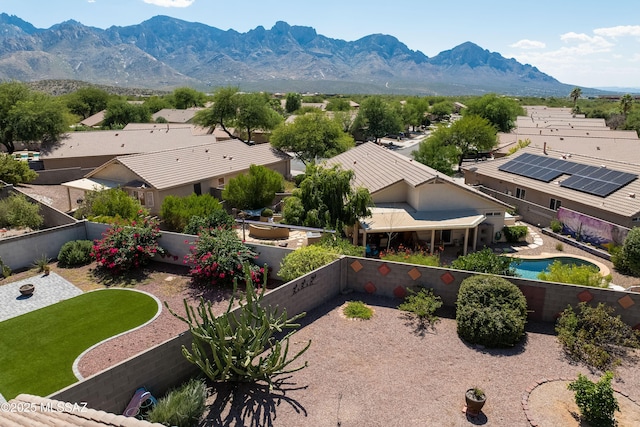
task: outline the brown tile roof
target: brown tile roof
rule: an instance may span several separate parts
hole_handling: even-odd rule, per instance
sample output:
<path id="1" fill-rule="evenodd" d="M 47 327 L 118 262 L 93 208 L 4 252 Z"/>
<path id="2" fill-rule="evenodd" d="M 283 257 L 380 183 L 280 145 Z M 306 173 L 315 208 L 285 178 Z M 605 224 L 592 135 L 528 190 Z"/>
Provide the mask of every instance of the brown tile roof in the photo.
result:
<path id="1" fill-rule="evenodd" d="M 106 167 L 113 162 L 117 162 L 130 170 L 153 187 L 160 190 L 209 179 L 218 176 L 227 175 L 248 170 L 251 164 L 268 166 L 291 158 L 289 155 L 273 148 L 268 144 L 259 144 L 250 146 L 238 140 L 231 140 L 194 146 L 127 156 L 120 156 L 91 172 L 87 177 L 99 174 L 101 169 Z"/>
<path id="2" fill-rule="evenodd" d="M 154 121 L 161 117 L 165 119 L 170 123 L 187 123 L 192 120 L 195 115 L 200 109 L 162 109 L 152 115 L 152 118 Z"/>
<path id="3" fill-rule="evenodd" d="M 103 122 L 105 116 L 106 110 L 103 110 L 93 115 L 88 117 L 80 122 L 82 125 L 91 127 L 96 126 Z"/>
<path id="4" fill-rule="evenodd" d="M 194 135 L 191 128 L 183 125 L 174 126 L 167 124 L 158 124 L 156 128 L 149 128 L 132 130 L 74 132 L 67 134 L 60 144 L 49 152 L 41 154 L 40 159 L 74 158 L 111 155 L 115 157 L 119 155 L 134 154 L 202 144 L 215 141 L 215 137 L 211 135 Z"/>
<path id="5" fill-rule="evenodd" d="M 162 426 L 162 424 L 152 423 L 134 418 L 105 412 L 84 407 L 81 403 L 76 404 L 49 399 L 27 394 L 20 394 L 6 404 L 8 408 L 15 408 L 15 411 L 0 411 L 0 426 L 4 427 L 47 426 L 74 427 L 141 427 Z"/>
<path id="6" fill-rule="evenodd" d="M 325 161 L 328 166 L 339 164 L 346 169 L 354 170 L 354 185 L 367 188 L 372 195 L 398 182 L 405 181 L 409 186 L 416 187 L 436 179 L 450 183 L 485 199 L 491 200 L 500 205 L 509 206 L 504 203 L 479 191 L 412 159 L 387 149 L 373 142 L 367 142 Z"/>

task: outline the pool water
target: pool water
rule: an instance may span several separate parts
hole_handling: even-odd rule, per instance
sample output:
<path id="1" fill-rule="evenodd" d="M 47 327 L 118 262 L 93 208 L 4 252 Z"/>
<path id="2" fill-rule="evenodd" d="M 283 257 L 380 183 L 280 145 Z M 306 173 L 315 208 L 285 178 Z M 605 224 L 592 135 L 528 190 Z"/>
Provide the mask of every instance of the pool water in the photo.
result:
<path id="1" fill-rule="evenodd" d="M 512 263 L 512 267 L 514 267 L 518 276 L 523 278 L 537 280 L 540 272 L 544 271 L 549 272 L 548 268 L 553 262 L 557 260 L 565 264 L 584 265 L 590 265 L 597 267 L 596 265 L 588 261 L 582 259 L 564 256 L 566 257 L 554 257 L 539 259 L 530 259 L 520 258 L 521 261 L 519 265 L 515 265 L 518 263 Z"/>

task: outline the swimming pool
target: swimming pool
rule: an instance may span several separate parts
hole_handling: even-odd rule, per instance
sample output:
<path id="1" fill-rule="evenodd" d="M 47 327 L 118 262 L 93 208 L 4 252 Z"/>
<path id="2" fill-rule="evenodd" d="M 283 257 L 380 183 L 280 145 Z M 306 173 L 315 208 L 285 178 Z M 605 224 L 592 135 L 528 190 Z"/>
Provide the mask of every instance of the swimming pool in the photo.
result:
<path id="1" fill-rule="evenodd" d="M 539 273 L 543 271 L 548 271 L 548 267 L 555 261 L 559 261 L 565 264 L 584 265 L 590 265 L 595 267 L 601 269 L 598 265 L 592 262 L 579 258 L 567 256 L 554 256 L 556 257 L 540 258 L 518 258 L 520 261 L 519 265 L 515 262 L 512 263 L 512 267 L 516 268 L 516 273 L 519 277 L 536 280 Z"/>

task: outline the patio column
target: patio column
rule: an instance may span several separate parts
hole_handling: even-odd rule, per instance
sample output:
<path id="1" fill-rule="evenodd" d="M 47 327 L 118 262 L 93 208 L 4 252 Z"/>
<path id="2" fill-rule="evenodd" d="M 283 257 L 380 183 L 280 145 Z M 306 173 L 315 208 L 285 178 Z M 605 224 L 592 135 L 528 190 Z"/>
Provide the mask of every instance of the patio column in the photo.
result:
<path id="1" fill-rule="evenodd" d="M 473 247 L 473 251 L 476 251 L 477 242 L 478 238 L 477 239 L 478 226 L 474 227 L 474 236 Z"/>
<path id="2" fill-rule="evenodd" d="M 70 192 L 70 187 L 67 187 L 67 194 L 68 198 L 69 212 L 72 210 L 72 204 Z"/>
<path id="3" fill-rule="evenodd" d="M 469 234 L 469 228 L 465 228 L 464 242 L 463 249 L 463 255 L 467 255 L 468 244 Z"/>
<path id="4" fill-rule="evenodd" d="M 435 237 L 435 229 L 432 229 L 431 232 L 430 249 L 430 255 L 433 255 L 434 251 Z"/>

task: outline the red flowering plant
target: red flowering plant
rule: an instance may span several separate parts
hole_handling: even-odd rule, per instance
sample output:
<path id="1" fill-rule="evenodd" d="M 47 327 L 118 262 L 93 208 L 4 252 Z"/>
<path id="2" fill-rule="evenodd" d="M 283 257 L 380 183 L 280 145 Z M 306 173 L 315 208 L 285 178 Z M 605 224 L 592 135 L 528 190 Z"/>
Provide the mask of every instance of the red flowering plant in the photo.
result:
<path id="1" fill-rule="evenodd" d="M 190 266 L 190 275 L 194 283 L 205 285 L 213 285 L 228 286 L 233 285 L 235 278 L 239 283 L 243 283 L 248 273 L 254 283 L 261 284 L 265 275 L 265 269 L 251 263 L 257 257 L 257 253 L 243 243 L 234 230 L 222 228 L 213 228 L 200 233 L 197 239 L 190 248 L 190 253 L 185 256 L 185 263 Z"/>
<path id="2" fill-rule="evenodd" d="M 157 218 L 140 216 L 137 220 L 132 221 L 130 225 L 116 225 L 110 228 L 103 234 L 103 238 L 94 242 L 91 254 L 92 258 L 96 260 L 98 266 L 112 274 L 120 274 L 130 270 L 139 268 L 147 264 L 155 254 L 163 255 L 165 251 L 158 245 L 157 240 L 161 236 Z"/>

